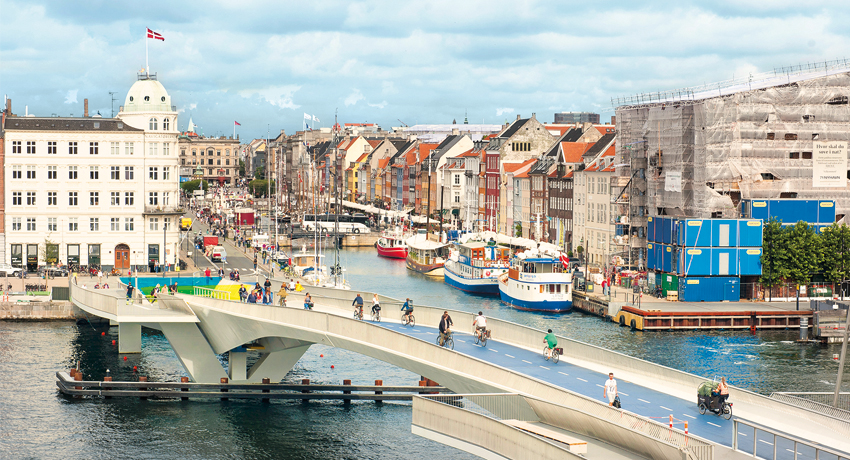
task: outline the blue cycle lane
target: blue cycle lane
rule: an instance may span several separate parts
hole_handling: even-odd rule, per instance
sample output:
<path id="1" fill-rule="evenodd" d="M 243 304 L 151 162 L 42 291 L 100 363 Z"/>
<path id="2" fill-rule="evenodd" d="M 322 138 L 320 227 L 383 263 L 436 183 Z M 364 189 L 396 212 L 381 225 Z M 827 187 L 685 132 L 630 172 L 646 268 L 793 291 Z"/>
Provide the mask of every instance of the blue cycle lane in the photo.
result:
<path id="1" fill-rule="evenodd" d="M 476 344 L 472 335 L 454 332 L 454 350 L 467 355 L 540 380 L 594 399 L 607 401 L 603 396 L 603 386 L 609 375 L 597 372 L 562 361 L 556 364 L 545 360 L 542 355 L 543 343 L 541 334 L 541 350 L 537 352 L 493 340 L 488 341 L 486 348 Z M 652 418 L 662 424 L 668 424 L 670 414 L 679 422 L 675 427 L 680 430 L 684 429 L 682 421 L 688 421 L 691 434 L 731 447 L 733 430 L 733 422 L 717 416 L 710 412 L 703 415 L 698 412 L 696 387 L 693 400 L 689 401 L 626 381 L 615 374 L 619 394 L 624 409 L 643 416 Z M 434 344 L 438 333 L 437 328 L 417 325 L 413 328 L 396 323 L 383 322 L 375 324 Z M 742 434 L 744 439 L 753 436 Z"/>

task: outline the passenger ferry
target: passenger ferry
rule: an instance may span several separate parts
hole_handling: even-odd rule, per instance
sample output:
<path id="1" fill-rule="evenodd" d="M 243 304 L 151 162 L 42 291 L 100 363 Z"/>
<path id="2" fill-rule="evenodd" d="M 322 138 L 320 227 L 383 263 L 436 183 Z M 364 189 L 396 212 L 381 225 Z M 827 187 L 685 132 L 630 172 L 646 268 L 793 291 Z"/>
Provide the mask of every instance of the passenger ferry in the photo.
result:
<path id="1" fill-rule="evenodd" d="M 510 269 L 505 273 L 499 276 L 499 291 L 501 300 L 515 308 L 521 310 L 551 312 L 566 312 L 572 308 L 572 276 L 558 253 L 554 254 L 541 253 L 535 248 L 516 255 L 511 261 Z"/>
<path id="2" fill-rule="evenodd" d="M 376 244 L 378 255 L 387 258 L 392 258 L 405 259 L 408 254 L 408 248 L 405 235 L 397 226 L 393 231 L 388 230 L 383 233 Z"/>
<path id="3" fill-rule="evenodd" d="M 292 255 L 291 260 L 291 267 L 298 276 L 307 277 L 313 272 L 312 278 L 316 276 L 316 272 L 323 275 L 327 273 L 327 267 L 325 266 L 323 261 L 325 257 L 323 254 L 318 254 L 314 251 L 307 251 L 305 247 L 299 252 Z"/>
<path id="4" fill-rule="evenodd" d="M 406 241 L 408 248 L 408 254 L 406 258 L 406 265 L 408 269 L 430 276 L 441 277 L 444 275 L 444 265 L 448 255 L 448 245 L 443 243 L 428 240 L 425 230 L 420 229 L 417 234 L 413 236 Z"/>
<path id="5" fill-rule="evenodd" d="M 510 248 L 498 246 L 494 242 L 488 243 L 476 241 L 457 244 L 456 250 L 445 264 L 444 271 L 444 280 L 448 285 L 469 293 L 485 295 L 499 295 L 498 276 L 508 271 L 510 256 Z"/>

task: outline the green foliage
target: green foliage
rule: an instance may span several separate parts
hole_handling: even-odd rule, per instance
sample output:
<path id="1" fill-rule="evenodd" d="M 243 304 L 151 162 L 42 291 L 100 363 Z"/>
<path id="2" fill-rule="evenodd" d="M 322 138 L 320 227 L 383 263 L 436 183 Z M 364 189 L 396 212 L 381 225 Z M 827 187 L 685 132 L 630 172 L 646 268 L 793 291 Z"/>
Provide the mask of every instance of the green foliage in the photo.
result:
<path id="1" fill-rule="evenodd" d="M 245 163 L 242 159 L 238 160 L 238 171 L 239 175 L 244 177 L 246 173 L 246 168 Z"/>
<path id="2" fill-rule="evenodd" d="M 759 282 L 765 287 L 768 288 L 781 284 L 781 279 L 788 277 L 788 271 L 783 263 L 786 244 L 786 235 L 779 221 L 775 219 L 772 219 L 763 226 L 763 249 L 761 258 L 762 268 L 762 275 Z"/>
<path id="3" fill-rule="evenodd" d="M 265 179 L 265 168 L 264 166 L 260 166 L 255 169 L 254 173 L 254 177 L 256 180 L 260 180 Z"/>
<path id="4" fill-rule="evenodd" d="M 517 223 L 515 226 L 515 236 L 518 237 L 522 237 L 522 227 L 521 223 Z"/>
<path id="5" fill-rule="evenodd" d="M 782 255 L 782 264 L 787 270 L 787 278 L 799 285 L 808 284 L 812 275 L 819 268 L 820 255 L 819 238 L 813 227 L 802 221 L 795 225 L 786 227 L 783 231 L 785 235 L 786 249 Z"/>
<path id="6" fill-rule="evenodd" d="M 582 246 L 578 246 L 577 248 L 576 246 L 576 251 L 578 254 L 582 254 L 584 252 L 584 248 Z"/>
<path id="7" fill-rule="evenodd" d="M 194 180 L 190 181 L 184 182 L 180 184 L 181 189 L 189 193 L 190 193 L 203 187 L 203 190 L 206 191 L 209 187 L 208 183 L 204 180 Z"/>
<path id="8" fill-rule="evenodd" d="M 269 187 L 268 181 L 259 179 L 255 179 L 248 183 L 249 191 L 254 197 L 266 197 L 268 189 L 270 188 L 274 191 L 275 185 L 274 180 Z"/>
<path id="9" fill-rule="evenodd" d="M 821 272 L 827 280 L 833 283 L 839 283 L 846 279 L 850 278 L 850 227 L 834 223 L 829 227 L 822 229 L 819 237 L 821 249 L 821 256 L 819 266 Z"/>
<path id="10" fill-rule="evenodd" d="M 573 251 L 568 251 L 567 254 L 568 257 L 573 257 Z"/>

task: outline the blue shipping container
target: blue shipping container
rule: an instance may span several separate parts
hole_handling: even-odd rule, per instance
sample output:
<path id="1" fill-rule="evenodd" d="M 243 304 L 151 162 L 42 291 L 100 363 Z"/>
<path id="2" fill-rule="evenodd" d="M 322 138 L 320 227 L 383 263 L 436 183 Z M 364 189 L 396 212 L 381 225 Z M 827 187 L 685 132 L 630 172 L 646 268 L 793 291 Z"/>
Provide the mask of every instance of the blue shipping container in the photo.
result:
<path id="1" fill-rule="evenodd" d="M 737 261 L 738 253 L 737 248 L 711 248 L 711 267 L 710 276 L 723 276 L 738 275 L 738 265 Z"/>
<path id="2" fill-rule="evenodd" d="M 648 217 L 647 222 L 648 220 L 647 231 L 647 242 L 656 242 L 655 237 L 656 218 Z"/>
<path id="3" fill-rule="evenodd" d="M 673 247 L 669 245 L 662 245 L 662 250 L 663 250 L 661 258 L 662 263 L 661 267 L 662 271 L 668 273 L 672 273 L 674 269 L 674 265 L 672 264 L 673 258 Z"/>
<path id="4" fill-rule="evenodd" d="M 762 246 L 763 238 L 763 224 L 761 220 L 747 219 L 738 220 L 738 228 L 739 238 L 738 245 L 744 247 L 751 247 Z"/>
<path id="5" fill-rule="evenodd" d="M 706 276 L 711 275 L 711 248 L 680 248 L 679 253 L 679 267 L 678 274 L 682 276 Z"/>
<path id="6" fill-rule="evenodd" d="M 768 218 L 761 218 L 766 221 L 773 217 L 786 224 L 793 224 L 802 221 L 815 224 L 818 220 L 818 202 L 814 200 L 766 200 L 768 211 Z M 755 207 L 756 203 L 754 200 L 753 204 Z"/>
<path id="7" fill-rule="evenodd" d="M 654 248 L 655 244 L 653 243 L 648 243 L 647 248 L 647 270 L 656 270 L 657 266 L 656 265 L 656 253 Z"/>
<path id="8" fill-rule="evenodd" d="M 738 274 L 741 276 L 753 276 L 762 274 L 762 267 L 761 263 L 762 249 L 761 247 L 740 247 L 738 250 L 738 259 L 739 267 Z"/>
<path id="9" fill-rule="evenodd" d="M 726 219 L 710 219 L 711 231 L 711 242 L 710 246 L 715 247 L 733 247 L 737 246 L 738 226 L 736 220 Z"/>
<path id="10" fill-rule="evenodd" d="M 685 219 L 680 222 L 678 236 L 677 240 L 679 245 L 692 247 L 699 246 L 711 246 L 712 225 L 710 220 L 696 219 Z"/>
<path id="11" fill-rule="evenodd" d="M 829 224 L 834 223 L 836 219 L 836 213 L 835 202 L 831 200 L 820 200 L 818 208 L 818 223 Z"/>
<path id="12" fill-rule="evenodd" d="M 699 302 L 740 301 L 740 278 L 734 277 L 691 277 L 691 278 L 679 278 L 679 300 L 689 302 Z"/>
<path id="13" fill-rule="evenodd" d="M 770 214 L 767 200 L 753 200 L 748 203 L 748 208 L 749 212 L 746 216 L 753 219 L 760 219 L 766 222 L 770 219 Z"/>

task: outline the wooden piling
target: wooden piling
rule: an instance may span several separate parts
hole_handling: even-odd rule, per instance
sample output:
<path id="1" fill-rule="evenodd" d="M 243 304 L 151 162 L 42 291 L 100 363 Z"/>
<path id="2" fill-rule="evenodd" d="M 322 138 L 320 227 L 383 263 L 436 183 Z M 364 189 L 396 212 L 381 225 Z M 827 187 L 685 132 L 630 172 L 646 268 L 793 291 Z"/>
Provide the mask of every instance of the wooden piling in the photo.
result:
<path id="1" fill-rule="evenodd" d="M 383 386 L 383 381 L 381 380 L 375 380 L 375 386 Z M 376 403 L 377 405 L 381 405 L 382 403 L 383 402 L 379 399 L 376 399 Z M 381 395 L 384 393 L 381 391 L 375 391 L 375 395 Z"/>
<path id="2" fill-rule="evenodd" d="M 270 378 L 263 378 L 261 383 L 265 385 L 270 384 Z M 267 398 L 263 398 L 261 401 L 265 403 L 268 403 L 270 400 Z M 264 389 L 263 388 L 262 393 L 268 393 L 270 392 L 269 389 Z"/>
<path id="3" fill-rule="evenodd" d="M 145 382 L 149 381 L 147 376 L 139 376 L 139 382 Z M 138 388 L 141 391 L 146 391 L 148 390 L 147 386 L 142 386 Z M 141 396 L 140 399 L 143 400 L 147 400 L 147 396 Z"/>
<path id="4" fill-rule="evenodd" d="M 310 379 L 302 379 L 301 385 L 310 385 Z M 302 389 L 302 393 L 310 393 L 310 390 L 305 390 L 307 389 L 303 390 Z M 310 401 L 307 399 L 302 399 L 302 403 L 306 403 Z"/>
<path id="5" fill-rule="evenodd" d="M 226 377 L 224 377 L 220 379 L 220 383 L 223 384 L 227 384 L 229 381 L 230 380 Z M 226 388 L 222 388 L 221 387 L 220 392 L 224 393 L 228 393 L 226 392 L 230 391 Z M 230 399 L 226 398 L 221 398 L 222 401 L 227 401 Z"/>
<path id="6" fill-rule="evenodd" d="M 351 384 L 351 380 L 349 379 L 344 379 L 343 381 L 343 385 L 350 386 Z M 351 400 L 349 399 L 345 399 L 343 400 L 344 404 L 350 404 Z M 351 390 L 345 390 L 344 389 L 343 394 L 351 394 Z"/>
<path id="7" fill-rule="evenodd" d="M 105 376 L 103 381 L 106 382 L 111 382 L 113 381 L 113 377 L 109 376 Z M 112 389 L 111 387 L 103 386 L 103 391 L 109 391 Z M 105 396 L 106 399 L 112 398 L 109 396 Z"/>
<path id="8" fill-rule="evenodd" d="M 189 378 L 185 376 L 184 376 L 182 377 L 181 378 L 181 383 L 187 383 L 189 382 Z M 186 392 L 190 391 L 189 390 L 188 386 L 181 387 L 181 391 Z M 182 402 L 183 401 L 188 401 L 189 397 L 181 397 Z"/>

